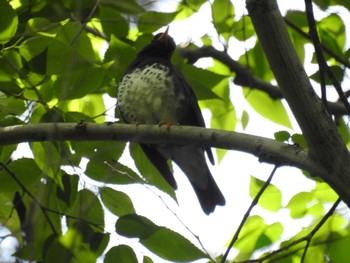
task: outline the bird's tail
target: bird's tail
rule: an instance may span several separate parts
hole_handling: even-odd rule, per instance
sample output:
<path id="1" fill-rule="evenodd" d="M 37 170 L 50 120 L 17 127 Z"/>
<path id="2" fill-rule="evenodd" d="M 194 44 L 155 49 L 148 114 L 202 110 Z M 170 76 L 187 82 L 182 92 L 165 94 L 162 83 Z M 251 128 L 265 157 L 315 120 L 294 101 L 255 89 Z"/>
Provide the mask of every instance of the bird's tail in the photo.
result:
<path id="1" fill-rule="evenodd" d="M 208 186 L 206 189 L 202 189 L 195 184 L 195 183 L 191 182 L 191 184 L 196 194 L 200 204 L 203 210 L 206 214 L 209 214 L 214 211 L 215 207 L 218 205 L 225 205 L 225 199 L 209 171 L 208 169 Z"/>

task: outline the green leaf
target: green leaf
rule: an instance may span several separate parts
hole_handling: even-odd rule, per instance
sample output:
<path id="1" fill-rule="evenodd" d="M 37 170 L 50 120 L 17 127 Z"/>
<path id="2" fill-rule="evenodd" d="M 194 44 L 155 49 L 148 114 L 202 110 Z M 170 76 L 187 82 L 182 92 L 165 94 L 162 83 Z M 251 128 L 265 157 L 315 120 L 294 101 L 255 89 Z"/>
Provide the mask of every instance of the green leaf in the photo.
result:
<path id="1" fill-rule="evenodd" d="M 111 61 L 115 62 L 109 68 L 108 70 L 109 74 L 113 77 L 118 81 L 122 79 L 121 78 L 130 62 L 134 59 L 136 55 L 136 51 L 131 46 L 120 40 L 112 35 L 110 43 L 104 57 L 104 62 L 106 63 Z"/>
<path id="2" fill-rule="evenodd" d="M 0 44 L 4 44 L 10 41 L 13 36 L 14 36 L 17 30 L 18 22 L 18 18 L 15 12 L 12 8 L 8 1 L 4 0 L 0 0 L 0 8 L 1 12 L 0 21 Z"/>
<path id="3" fill-rule="evenodd" d="M 311 193 L 307 192 L 301 192 L 293 196 L 289 202 L 286 207 L 287 208 L 290 210 L 290 216 L 295 219 L 304 217 L 307 212 L 307 208 L 309 203 L 313 200 L 313 196 Z"/>
<path id="4" fill-rule="evenodd" d="M 126 245 L 120 245 L 118 246 L 112 247 L 106 254 L 104 259 L 104 263 L 127 262 L 130 263 L 138 263 L 137 257 L 136 257 L 135 253 L 132 248 Z"/>
<path id="5" fill-rule="evenodd" d="M 244 95 L 251 106 L 254 110 L 262 116 L 271 121 L 277 124 L 279 124 L 291 129 L 292 127 L 289 117 L 281 101 L 272 99 L 269 95 L 264 92 L 258 90 L 254 90 L 243 88 Z"/>
<path id="6" fill-rule="evenodd" d="M 281 236 L 283 232 L 284 228 L 282 224 L 283 223 L 277 222 L 268 226 L 264 233 L 264 234 L 271 242 L 267 245 L 269 245 L 280 240 Z"/>
<path id="7" fill-rule="evenodd" d="M 31 34 L 32 35 L 39 35 L 49 37 L 54 37 L 58 33 L 61 28 L 62 24 L 57 22 L 53 23 L 48 19 L 43 17 L 35 17 L 30 19 L 29 19 L 27 23 L 25 28 L 26 32 Z"/>
<path id="8" fill-rule="evenodd" d="M 177 8 L 177 11 L 180 11 L 176 19 L 183 19 L 187 18 L 198 11 L 202 5 L 207 1 L 205 0 L 189 0 L 185 1 L 181 1 Z"/>
<path id="9" fill-rule="evenodd" d="M 105 121 L 105 117 L 104 112 L 106 111 L 103 98 L 103 94 L 89 94 L 81 98 L 60 102 L 59 107 L 61 109 L 65 112 L 79 112 L 91 118 L 97 123 L 101 123 Z M 83 120 L 87 117 L 83 117 L 83 119 L 81 120 Z"/>
<path id="10" fill-rule="evenodd" d="M 1 180 L 0 189 L 0 193 L 10 193 L 16 191 L 21 191 L 22 189 L 18 182 L 13 178 L 13 176 L 23 185 L 24 185 L 28 188 L 35 183 L 39 182 L 42 176 L 42 172 L 35 163 L 33 159 L 23 158 L 22 159 L 18 159 L 14 161 L 7 165 L 8 171 L 3 168 L 0 172 L 0 182 Z M 12 176 L 8 173 L 10 172 L 14 175 Z"/>
<path id="11" fill-rule="evenodd" d="M 252 253 L 256 250 L 258 241 L 260 236 L 264 232 L 267 227 L 267 226 L 264 221 L 260 216 L 250 216 L 247 220 L 240 234 L 240 238 L 236 241 L 235 247 L 239 249 L 239 254 L 235 257 L 235 261 L 239 261 L 244 260 L 251 257 Z"/>
<path id="12" fill-rule="evenodd" d="M 320 31 L 321 42 L 323 42 L 322 40 L 322 36 L 327 33 L 329 37 L 333 38 L 334 42 L 335 41 L 336 45 L 339 49 L 341 51 L 344 49 L 346 40 L 345 29 L 344 21 L 343 21 L 339 15 L 335 14 L 330 14 L 330 15 L 324 18 L 317 24 L 318 28 Z M 332 46 L 328 46 L 329 48 L 333 48 Z"/>
<path id="13" fill-rule="evenodd" d="M 94 263 L 97 259 L 97 255 L 90 250 L 86 249 L 87 244 L 83 240 L 81 233 L 75 229 L 68 229 L 64 236 L 57 237 L 53 237 L 46 242 L 45 247 L 44 262 L 55 262 L 59 263 L 70 262 L 79 262 Z"/>
<path id="14" fill-rule="evenodd" d="M 215 99 L 220 98 L 221 92 L 223 91 L 221 88 L 217 90 L 220 93 L 216 93 L 214 88 L 226 79 L 227 81 L 227 76 L 220 75 L 207 70 L 201 69 L 191 65 L 182 64 L 179 68 L 185 76 L 190 85 L 193 89 L 196 95 L 199 100 Z"/>
<path id="15" fill-rule="evenodd" d="M 232 26 L 234 23 L 234 7 L 230 0 L 215 0 L 212 5 L 212 16 L 214 25 L 218 33 L 222 35 L 225 39 L 226 41 L 232 36 L 231 31 L 232 33 Z"/>
<path id="16" fill-rule="evenodd" d="M 230 1 L 228 0 L 214 0 L 214 1 L 211 7 L 212 12 L 212 16 L 214 23 L 219 23 L 225 20 L 230 17 L 234 16 L 234 7 Z"/>
<path id="17" fill-rule="evenodd" d="M 337 127 L 338 131 L 342 137 L 345 144 L 349 146 L 350 138 L 350 129 L 349 131 L 348 127 L 343 118 L 339 118 L 336 122 L 337 123 Z"/>
<path id="18" fill-rule="evenodd" d="M 285 17 L 288 21 L 292 23 L 299 28 L 303 29 L 304 28 L 308 28 L 308 25 L 306 13 L 302 11 L 296 10 L 288 10 Z"/>
<path id="19" fill-rule="evenodd" d="M 245 130 L 249 122 L 249 116 L 248 112 L 244 110 L 242 113 L 241 120 L 243 130 Z"/>
<path id="20" fill-rule="evenodd" d="M 282 203 L 282 196 L 281 192 L 277 187 L 272 184 L 269 184 L 260 198 L 258 202 L 259 205 L 263 208 L 270 211 L 274 212 L 278 211 L 281 207 Z M 250 196 L 251 198 L 255 198 L 255 197 L 265 183 L 265 182 L 253 176 L 251 176 L 250 187 Z"/>
<path id="21" fill-rule="evenodd" d="M 293 143 L 299 146 L 304 149 L 307 149 L 308 147 L 307 143 L 303 135 L 302 134 L 298 134 L 296 133 L 291 136 L 291 138 Z"/>
<path id="22" fill-rule="evenodd" d="M 121 15 L 119 11 L 116 10 L 102 4 L 100 5 L 99 6 L 99 17 L 103 30 L 104 33 L 111 37 L 112 35 L 118 38 L 125 38 L 128 34 L 129 29 L 129 25 L 125 18 Z M 116 26 L 116 21 L 118 24 L 118 26 Z"/>
<path id="23" fill-rule="evenodd" d="M 0 58 L 0 71 L 1 81 L 9 81 L 13 82 L 13 79 L 19 78 L 19 74 L 20 70 L 23 66 L 22 59 L 19 53 L 19 52 L 16 51 L 12 49 L 8 50 L 6 50 L 2 51 Z"/>
<path id="24" fill-rule="evenodd" d="M 103 141 L 93 141 L 81 142 L 77 141 L 73 142 L 72 140 L 71 144 L 72 148 L 75 152 L 75 154 L 85 157 L 89 159 L 94 160 L 95 163 L 100 162 L 113 162 L 114 160 L 118 160 L 121 156 L 124 150 L 126 144 L 125 142 L 109 141 L 111 142 Z"/>
<path id="25" fill-rule="evenodd" d="M 23 99 L 19 99 L 15 97 L 11 96 L 7 98 L 6 102 L 2 101 L 2 103 L 5 108 L 2 112 L 6 114 L 18 116 L 25 112 L 26 109 L 25 102 Z M 2 96 L 2 99 L 4 99 L 4 93 Z M 6 106 L 5 107 L 5 102 L 6 104 Z"/>
<path id="26" fill-rule="evenodd" d="M 148 12 L 143 12 L 140 16 L 138 20 L 138 28 L 140 32 L 148 33 L 152 33 L 156 31 L 160 28 L 167 25 L 171 22 L 172 22 L 175 17 L 178 13 L 178 12 L 167 13 L 163 13 L 154 11 L 146 11 Z"/>
<path id="27" fill-rule="evenodd" d="M 27 61 L 31 60 L 36 56 L 45 51 L 53 39 L 51 37 L 43 36 L 36 36 L 34 37 L 28 38 L 27 40 L 23 41 L 23 42 L 20 47 L 20 53 L 23 58 Z"/>
<path id="28" fill-rule="evenodd" d="M 349 251 L 350 243 L 350 235 L 346 236 L 341 237 L 328 245 L 328 251 L 330 259 L 332 262 L 341 263 L 345 263 L 348 261 L 346 260 L 350 258 L 350 249 Z"/>
<path id="29" fill-rule="evenodd" d="M 46 174 L 52 178 L 57 178 L 57 176 L 60 172 L 61 160 L 60 148 L 57 143 L 47 142 L 34 142 L 30 144 L 30 146 L 34 155 L 34 159 L 36 163 L 41 170 Z"/>
<path id="30" fill-rule="evenodd" d="M 126 215 L 119 218 L 116 224 L 116 230 L 118 234 L 128 237 L 136 237 L 140 239 L 140 243 L 153 252 L 164 259 L 171 261 L 191 261 L 206 257 L 207 256 L 189 241 L 177 233 L 167 228 L 158 226 L 145 217 L 134 214 Z"/>
<path id="31" fill-rule="evenodd" d="M 20 241 L 22 240 L 21 231 L 21 227 L 19 218 L 17 212 L 14 208 L 13 201 L 6 195 L 2 193 L 0 195 L 0 201 L 2 205 L 1 209 L 0 210 L 0 222 L 1 226 L 6 228 L 11 231 L 12 234 Z M 1 173 L 0 176 L 1 178 Z"/>
<path id="32" fill-rule="evenodd" d="M 338 198 L 339 197 L 337 193 L 327 184 L 323 182 L 316 182 L 316 186 L 315 187 L 311 192 L 316 199 L 322 202 L 327 203 L 334 203 Z"/>
<path id="33" fill-rule="evenodd" d="M 133 0 L 120 0 L 116 1 L 112 0 L 102 0 L 101 3 L 102 4 L 109 5 L 114 8 L 118 10 L 123 13 L 130 14 L 138 14 L 144 11 L 144 9 Z"/>
<path id="34" fill-rule="evenodd" d="M 57 80 L 54 84 L 54 94 L 56 98 L 61 101 L 67 99 L 74 99 L 83 97 L 93 92 L 101 87 L 101 83 L 104 77 L 105 69 L 101 67 L 93 67 L 89 68 L 85 68 L 78 70 L 59 76 Z M 88 78 L 85 76 L 89 76 Z"/>
<path id="35" fill-rule="evenodd" d="M 277 141 L 282 142 L 287 142 L 291 137 L 290 133 L 286 131 L 279 131 L 274 133 L 274 137 Z"/>
<path id="36" fill-rule="evenodd" d="M 97 181 L 108 183 L 117 184 L 145 183 L 136 173 L 129 168 L 117 162 L 113 162 L 111 167 L 105 163 L 99 162 L 91 162 L 91 160 L 88 164 L 85 172 L 87 176 Z"/>
<path id="37" fill-rule="evenodd" d="M 74 201 L 75 200 L 78 188 L 79 178 L 77 175 L 69 175 L 65 174 L 63 175 L 62 176 L 62 186 L 56 188 L 56 195 L 58 199 L 58 200 L 62 201 L 60 207 L 63 209 L 70 207 Z"/>
<path id="38" fill-rule="evenodd" d="M 81 23 L 69 22 L 63 26 L 57 35 L 52 42 L 48 45 L 47 62 L 47 74 L 68 74 L 77 70 L 81 70 L 87 67 L 91 68 L 98 61 L 98 57 L 92 46 L 91 40 L 84 31 L 81 31 Z"/>
<path id="39" fill-rule="evenodd" d="M 122 216 L 127 214 L 131 214 L 135 213 L 135 211 L 131 200 L 128 195 L 124 193 L 110 188 L 105 187 L 100 189 L 100 191 L 101 199 L 104 205 L 114 214 L 118 216 Z"/>
<path id="40" fill-rule="evenodd" d="M 242 41 L 244 41 L 250 38 L 255 35 L 255 30 L 249 16 L 242 16 L 238 21 L 233 23 L 232 28 L 232 36 L 233 36 L 239 40 Z"/>
<path id="41" fill-rule="evenodd" d="M 146 256 L 144 256 L 143 259 L 143 263 L 154 263 L 152 259 L 150 257 Z"/>
<path id="42" fill-rule="evenodd" d="M 128 214 L 130 215 L 125 215 L 119 218 L 116 223 L 116 230 L 118 234 L 131 238 L 147 238 L 151 236 L 154 232 L 158 230 L 159 227 L 156 225 L 151 221 L 145 217 L 137 215 L 138 214 Z"/>
<path id="43" fill-rule="evenodd" d="M 85 222 L 89 222 L 95 225 L 88 224 L 92 227 L 100 231 L 104 228 L 104 214 L 103 209 L 99 200 L 92 192 L 86 189 L 83 189 L 77 193 L 75 200 L 71 207 L 67 210 L 66 214 L 71 216 L 67 218 L 69 228 L 72 227 L 82 218 Z"/>

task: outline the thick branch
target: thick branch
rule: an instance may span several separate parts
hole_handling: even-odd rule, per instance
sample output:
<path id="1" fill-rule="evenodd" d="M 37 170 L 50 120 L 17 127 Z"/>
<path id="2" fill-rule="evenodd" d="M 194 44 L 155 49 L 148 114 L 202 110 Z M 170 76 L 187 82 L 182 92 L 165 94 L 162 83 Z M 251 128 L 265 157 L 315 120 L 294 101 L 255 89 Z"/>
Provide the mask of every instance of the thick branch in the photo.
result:
<path id="1" fill-rule="evenodd" d="M 323 178 L 339 195 L 350 207 L 350 155 L 339 134 L 331 118 L 328 114 L 319 97 L 315 94 L 308 77 L 297 55 L 287 31 L 283 18 L 279 10 L 275 0 L 246 0 L 247 8 L 258 36 L 267 58 L 281 90 L 293 113 L 309 145 L 310 153 L 310 158 L 316 160 L 329 172 Z"/>
<path id="2" fill-rule="evenodd" d="M 188 145 L 208 146 L 241 151 L 254 155 L 259 158 L 259 161 L 275 164 L 281 166 L 293 166 L 307 171 L 316 176 L 321 176 L 325 172 L 320 165 L 307 157 L 309 153 L 294 145 L 290 145 L 267 138 L 228 131 L 186 126 L 182 126 L 160 127 L 156 125 L 137 125 L 119 124 L 69 123 L 42 123 L 38 124 L 19 125 L 0 128 L 0 145 L 16 144 L 23 142 L 46 141 L 62 141 L 66 140 L 77 141 L 101 140 L 108 141 L 129 141 L 139 143 L 162 143 Z"/>

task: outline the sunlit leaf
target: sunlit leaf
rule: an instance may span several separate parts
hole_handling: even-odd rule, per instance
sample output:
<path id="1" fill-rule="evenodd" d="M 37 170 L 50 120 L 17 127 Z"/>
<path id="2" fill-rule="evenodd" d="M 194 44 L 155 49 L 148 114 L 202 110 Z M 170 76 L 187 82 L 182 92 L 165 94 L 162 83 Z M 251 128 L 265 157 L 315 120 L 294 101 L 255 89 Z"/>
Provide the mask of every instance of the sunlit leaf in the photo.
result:
<path id="1" fill-rule="evenodd" d="M 274 135 L 275 139 L 280 142 L 284 142 L 289 140 L 291 136 L 289 132 L 285 131 L 277 131 L 279 132 L 275 132 Z"/>
<path id="2" fill-rule="evenodd" d="M 275 212 L 279 210 L 281 208 L 282 202 L 282 194 L 280 190 L 277 187 L 270 183 L 265 190 L 260 198 L 258 202 L 259 205 L 265 209 Z M 258 178 L 251 176 L 250 187 L 250 194 L 251 198 L 255 198 L 255 197 L 265 183 L 264 181 L 258 179 Z"/>
<path id="3" fill-rule="evenodd" d="M 300 218 L 304 216 L 306 214 L 309 203 L 312 201 L 313 197 L 311 193 L 305 192 L 301 192 L 292 197 L 292 198 L 289 202 L 286 207 L 290 209 L 290 214 L 291 218 Z"/>
<path id="4" fill-rule="evenodd" d="M 15 34 L 17 29 L 18 23 L 18 18 L 8 1 L 4 0 L 0 0 L 0 8 L 1 12 L 0 21 L 0 44 L 4 44 L 10 41 L 11 39 Z"/>
<path id="5" fill-rule="evenodd" d="M 262 116 L 271 121 L 277 124 L 283 125 L 288 128 L 292 128 L 291 122 L 285 109 L 281 101 L 272 99 L 269 95 L 264 92 L 258 90 L 254 90 L 243 88 L 244 94 L 247 100 L 253 109 Z"/>

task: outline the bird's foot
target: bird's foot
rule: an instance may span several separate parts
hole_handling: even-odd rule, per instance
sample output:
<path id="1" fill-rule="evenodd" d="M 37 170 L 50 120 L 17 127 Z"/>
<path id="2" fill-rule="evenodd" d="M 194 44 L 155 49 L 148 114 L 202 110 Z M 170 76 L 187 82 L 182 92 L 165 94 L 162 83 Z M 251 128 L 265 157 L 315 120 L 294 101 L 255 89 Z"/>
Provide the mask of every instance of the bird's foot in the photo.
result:
<path id="1" fill-rule="evenodd" d="M 179 126 L 177 125 L 181 125 L 177 122 L 161 121 L 159 123 L 159 127 L 163 126 L 167 126 L 166 127 L 169 132 L 171 126 L 175 125 Z"/>

